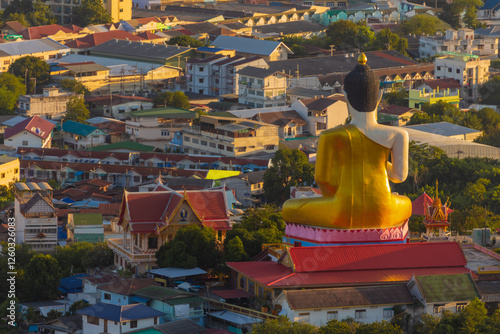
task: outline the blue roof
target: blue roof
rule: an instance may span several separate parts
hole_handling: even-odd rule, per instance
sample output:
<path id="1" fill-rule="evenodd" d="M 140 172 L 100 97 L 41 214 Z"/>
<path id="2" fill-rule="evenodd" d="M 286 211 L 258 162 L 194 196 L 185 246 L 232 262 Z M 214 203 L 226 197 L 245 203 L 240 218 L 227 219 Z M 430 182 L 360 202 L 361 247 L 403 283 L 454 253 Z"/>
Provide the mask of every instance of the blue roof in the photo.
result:
<path id="1" fill-rule="evenodd" d="M 67 238 L 67 231 L 63 229 L 65 228 L 63 227 L 58 227 L 57 230 L 57 234 L 58 232 L 57 236 L 58 240 L 66 240 Z"/>
<path id="2" fill-rule="evenodd" d="M 81 200 L 83 201 L 78 201 L 71 204 L 70 205 L 71 208 L 99 208 L 99 204 L 109 204 L 109 202 L 93 200 Z"/>
<path id="3" fill-rule="evenodd" d="M 96 130 L 101 131 L 99 128 L 89 125 L 73 121 L 65 121 L 62 126 L 62 130 L 71 133 L 83 136 L 85 136 L 85 137 L 89 135 Z"/>
<path id="4" fill-rule="evenodd" d="M 81 278 L 83 277 L 90 276 L 86 274 L 78 274 L 69 277 L 61 278 L 60 283 L 59 290 L 63 292 L 63 293 L 74 292 L 81 292 L 83 287 L 83 283 Z"/>
<path id="5" fill-rule="evenodd" d="M 204 47 L 206 46 L 197 48 L 197 51 L 204 52 L 213 52 L 213 53 L 222 51 L 228 49 L 222 48 Z"/>
<path id="6" fill-rule="evenodd" d="M 118 322 L 136 320 L 155 317 L 164 316 L 165 314 L 150 307 L 142 304 L 136 304 L 119 306 L 117 305 L 102 303 L 99 303 L 77 311 L 78 314 L 90 316 L 94 316 L 100 318 Z"/>
<path id="7" fill-rule="evenodd" d="M 60 201 L 70 204 L 75 202 L 75 201 L 67 197 L 64 198 L 60 200 Z"/>
<path id="8" fill-rule="evenodd" d="M 479 9 L 490 9 L 490 10 L 495 8 L 495 7 L 499 5 L 500 1 L 500 0 L 486 0 L 485 2 L 484 0 L 484 5 Z"/>
<path id="9" fill-rule="evenodd" d="M 212 44 L 218 47 L 222 48 L 233 49 L 239 52 L 254 54 L 258 55 L 269 56 L 280 45 L 291 53 L 292 53 L 286 45 L 279 41 L 262 40 L 256 39 L 252 39 L 241 37 L 237 37 L 221 35 L 216 38 Z"/>

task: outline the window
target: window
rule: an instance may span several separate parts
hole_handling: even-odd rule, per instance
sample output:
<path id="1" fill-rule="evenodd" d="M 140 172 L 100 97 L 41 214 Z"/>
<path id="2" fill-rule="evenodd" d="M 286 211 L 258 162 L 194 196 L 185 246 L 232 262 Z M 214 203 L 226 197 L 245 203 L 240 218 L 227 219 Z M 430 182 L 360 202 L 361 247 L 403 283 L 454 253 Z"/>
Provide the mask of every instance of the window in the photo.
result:
<path id="1" fill-rule="evenodd" d="M 4 60 L 4 65 L 9 65 L 10 63 L 9 59 L 8 61 L 7 59 L 5 62 Z"/>
<path id="2" fill-rule="evenodd" d="M 111 300 L 111 295 L 109 293 L 105 293 L 104 295 L 104 299 L 107 300 Z"/>
<path id="3" fill-rule="evenodd" d="M 233 152 L 233 147 L 227 146 L 226 145 L 226 150 L 229 152 Z"/>
<path id="4" fill-rule="evenodd" d="M 216 147 L 216 144 L 213 142 L 209 142 L 209 147 L 214 148 Z"/>
<path id="5" fill-rule="evenodd" d="M 461 312 L 462 310 L 466 308 L 467 304 L 468 303 L 458 303 L 457 302 L 456 307 L 457 312 Z"/>
<path id="6" fill-rule="evenodd" d="M 386 318 L 392 318 L 394 316 L 394 312 L 393 308 L 384 308 L 383 311 L 383 317 Z"/>
<path id="7" fill-rule="evenodd" d="M 255 95 L 255 90 L 251 89 L 249 89 L 248 92 L 249 95 Z"/>
<path id="8" fill-rule="evenodd" d="M 202 142 L 200 142 L 202 146 L 207 146 L 207 141 L 203 140 L 200 141 Z"/>
<path id="9" fill-rule="evenodd" d="M 125 10 L 123 8 L 119 10 L 119 12 L 123 12 Z"/>
<path id="10" fill-rule="evenodd" d="M 460 69 L 457 68 L 456 71 L 457 74 L 460 74 Z"/>
<path id="11" fill-rule="evenodd" d="M 189 142 L 191 141 L 191 138 L 186 136 L 184 137 L 184 141 Z"/>
<path id="12" fill-rule="evenodd" d="M 362 319 L 366 318 L 366 310 L 364 309 L 362 310 L 356 310 L 355 313 L 355 319 Z"/>
<path id="13" fill-rule="evenodd" d="M 339 2 L 338 1 L 337 6 L 341 7 L 345 7 L 347 4 L 347 2 Z"/>
<path id="14" fill-rule="evenodd" d="M 452 68 L 448 68 L 448 72 L 451 73 L 452 72 Z"/>
<path id="15" fill-rule="evenodd" d="M 327 321 L 334 320 L 338 320 L 338 311 L 328 311 L 327 314 Z"/>
<path id="16" fill-rule="evenodd" d="M 87 322 L 88 324 L 99 325 L 99 318 L 97 317 L 91 316 L 87 316 Z"/>
<path id="17" fill-rule="evenodd" d="M 275 149 L 275 145 L 266 145 L 265 148 L 267 150 L 274 150 Z"/>
<path id="18" fill-rule="evenodd" d="M 169 136 L 169 131 L 167 130 L 161 130 L 161 136 Z"/>
<path id="19" fill-rule="evenodd" d="M 438 72 L 439 71 L 441 70 L 441 66 L 438 66 L 436 67 Z"/>
<path id="20" fill-rule="evenodd" d="M 157 237 L 151 237 L 149 238 L 148 239 L 148 249 L 157 249 L 158 247 L 158 241 Z"/>
<path id="21" fill-rule="evenodd" d="M 1 173 L 1 177 L 2 179 L 5 178 L 5 173 Z"/>
<path id="22" fill-rule="evenodd" d="M 245 277 L 241 277 L 240 280 L 240 288 L 244 290 L 246 290 L 246 279 Z"/>
<path id="23" fill-rule="evenodd" d="M 200 72 L 204 72 L 204 67 L 202 66 L 200 66 L 199 69 Z"/>
<path id="24" fill-rule="evenodd" d="M 246 152 L 246 147 L 238 147 L 238 152 Z"/>
<path id="25" fill-rule="evenodd" d="M 253 295 L 255 292 L 255 286 L 254 282 L 253 282 L 249 280 L 248 283 L 248 292 L 252 293 Z"/>
<path id="26" fill-rule="evenodd" d="M 297 316 L 296 322 L 310 323 L 310 313 L 299 313 L 298 318 Z"/>
<path id="27" fill-rule="evenodd" d="M 263 84 L 263 80 L 262 79 L 258 79 L 257 82 L 260 86 L 261 85 Z"/>
<path id="28" fill-rule="evenodd" d="M 433 313 L 436 314 L 441 314 L 444 310 L 444 304 L 438 304 L 434 305 L 434 308 Z"/>
<path id="29" fill-rule="evenodd" d="M 137 320 L 134 320 L 130 322 L 130 328 L 137 328 Z"/>
<path id="30" fill-rule="evenodd" d="M 204 79 L 202 78 L 200 78 L 199 81 L 199 83 L 204 83 Z"/>
<path id="31" fill-rule="evenodd" d="M 192 141 L 193 144 L 199 144 L 199 139 L 195 138 L 193 138 Z"/>
<path id="32" fill-rule="evenodd" d="M 22 146 L 28 146 L 28 141 L 22 141 Z"/>
<path id="33" fill-rule="evenodd" d="M 259 96 L 263 96 L 264 94 L 265 93 L 261 90 L 256 90 L 256 95 Z"/>
<path id="34" fill-rule="evenodd" d="M 224 150 L 224 145 L 220 144 L 218 144 L 218 149 L 223 150 Z"/>

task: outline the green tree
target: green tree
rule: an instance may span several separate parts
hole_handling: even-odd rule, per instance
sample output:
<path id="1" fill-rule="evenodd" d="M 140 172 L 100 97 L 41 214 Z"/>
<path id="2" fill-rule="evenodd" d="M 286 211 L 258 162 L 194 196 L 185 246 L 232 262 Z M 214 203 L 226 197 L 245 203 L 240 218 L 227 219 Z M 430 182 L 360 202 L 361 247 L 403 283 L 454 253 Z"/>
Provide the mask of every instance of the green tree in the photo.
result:
<path id="1" fill-rule="evenodd" d="M 70 120 L 78 122 L 83 123 L 90 117 L 90 113 L 86 106 L 83 98 L 73 97 L 67 102 L 66 107 L 67 111 L 64 117 L 64 121 Z"/>
<path id="2" fill-rule="evenodd" d="M 358 323 L 354 322 L 350 322 L 334 320 L 330 320 L 323 326 L 319 329 L 318 334 L 333 334 L 331 333 L 340 334 L 355 334 L 356 332 L 356 328 L 358 327 Z"/>
<path id="3" fill-rule="evenodd" d="M 371 45 L 372 45 L 375 38 L 375 34 L 374 33 L 367 24 L 366 21 L 360 21 L 358 24 L 358 29 L 356 34 L 354 38 L 354 42 L 357 48 L 363 51 L 370 49 Z"/>
<path id="4" fill-rule="evenodd" d="M 174 92 L 163 92 L 159 93 L 154 97 L 153 102 L 153 108 L 162 107 L 174 107 L 184 109 L 189 109 L 190 106 L 189 99 L 183 92 L 178 91 Z"/>
<path id="5" fill-rule="evenodd" d="M 76 80 L 67 78 L 69 79 L 65 79 L 61 80 L 61 86 L 63 90 L 69 92 L 73 92 L 77 94 L 90 95 L 90 90 L 82 83 Z"/>
<path id="6" fill-rule="evenodd" d="M 106 10 L 103 6 L 101 0 L 82 0 L 81 5 L 73 8 L 71 18 L 72 23 L 79 26 L 84 27 L 91 25 L 110 23 L 114 22 L 113 21 L 112 17 Z"/>
<path id="7" fill-rule="evenodd" d="M 385 94 L 384 98 L 385 98 L 387 103 L 391 105 L 396 105 L 408 107 L 408 98 L 409 96 L 408 91 L 404 89 L 400 89 L 400 90 L 390 92 Z"/>
<path id="8" fill-rule="evenodd" d="M 278 334 L 310 334 L 317 333 L 317 327 L 306 323 L 300 322 L 292 322 L 286 317 L 282 316 L 277 319 L 268 320 L 262 323 L 254 325 L 252 328 L 252 334 L 271 334 L 269 333 Z"/>
<path id="9" fill-rule="evenodd" d="M 180 240 L 175 242 L 170 242 L 163 245 L 159 249 L 156 254 L 157 262 L 158 267 L 167 267 L 184 268 L 188 269 L 196 267 L 198 263 L 196 257 L 188 253 L 186 244 Z"/>
<path id="10" fill-rule="evenodd" d="M 286 149 L 280 150 L 276 153 L 271 162 L 272 166 L 265 171 L 264 178 L 264 185 L 263 185 L 265 196 L 267 202 L 282 205 L 285 200 L 289 199 L 291 186 L 313 185 L 314 181 L 314 167 L 309 162 L 306 155 L 297 149 L 290 150 Z"/>
<path id="11" fill-rule="evenodd" d="M 171 106 L 174 107 L 184 109 L 189 109 L 190 107 L 189 99 L 188 98 L 183 92 L 177 91 L 173 93 L 173 94 Z"/>
<path id="12" fill-rule="evenodd" d="M 7 15 L 3 14 L 2 17 L 2 21 L 5 22 L 13 21 L 17 21 L 22 25 L 25 27 L 29 27 L 30 25 L 27 19 L 25 14 L 16 12 L 15 13 L 11 13 Z"/>
<path id="13" fill-rule="evenodd" d="M 403 21 L 401 25 L 402 32 L 406 35 L 413 34 L 419 35 L 424 34 L 434 35 L 440 22 L 438 18 L 433 16 L 423 15 L 416 15 L 412 17 Z"/>
<path id="14" fill-rule="evenodd" d="M 34 1 L 32 6 L 33 8 L 31 12 L 25 14 L 31 26 L 37 26 L 55 24 L 56 20 L 54 15 L 49 6 L 39 0 Z"/>
<path id="15" fill-rule="evenodd" d="M 228 242 L 226 248 L 225 246 L 226 261 L 231 262 L 238 262 L 245 261 L 248 259 L 248 255 L 245 251 L 243 243 L 240 238 L 236 236 Z"/>
<path id="16" fill-rule="evenodd" d="M 66 277 L 76 273 L 86 272 L 86 268 L 84 264 L 84 261 L 87 256 L 87 253 L 94 247 L 92 243 L 86 242 L 79 242 L 77 243 L 73 243 L 64 247 L 58 246 L 54 255 L 60 266 L 62 270 L 61 273 L 62 277 Z"/>
<path id="17" fill-rule="evenodd" d="M 60 294 L 58 288 L 60 277 L 60 269 L 56 259 L 50 255 L 40 254 L 36 254 L 27 265 L 25 270 L 26 272 L 26 280 L 31 283 L 26 287 L 28 288 L 27 295 L 32 301 L 47 300 L 54 299 Z"/>
<path id="18" fill-rule="evenodd" d="M 90 304 L 90 303 L 84 300 L 79 300 L 75 302 L 69 307 L 69 315 L 73 315 L 76 314 L 76 311 L 83 309 L 91 305 Z"/>
<path id="19" fill-rule="evenodd" d="M 403 330 L 398 326 L 386 321 L 381 322 L 367 323 L 360 324 L 356 329 L 356 334 L 403 334 Z"/>
<path id="20" fill-rule="evenodd" d="M 484 26 L 477 21 L 477 8 L 481 7 L 484 3 L 480 0 L 455 0 L 449 4 L 445 5 L 442 12 L 440 13 L 439 18 L 448 23 L 455 29 L 461 28 L 463 23 L 467 28 L 476 29 Z"/>
<path id="21" fill-rule="evenodd" d="M 47 314 L 46 320 L 48 321 L 57 319 L 57 318 L 62 316 L 63 314 L 62 312 L 55 310 L 50 310 Z"/>
<path id="22" fill-rule="evenodd" d="M 87 251 L 85 257 L 82 262 L 86 269 L 92 269 L 97 268 L 102 269 L 113 264 L 114 254 L 112 250 L 107 246 L 106 242 L 101 242 L 93 245 L 93 247 Z"/>
<path id="23" fill-rule="evenodd" d="M 0 114 L 13 114 L 18 100 L 19 96 L 26 93 L 25 87 L 18 77 L 10 73 L 0 73 Z"/>
<path id="24" fill-rule="evenodd" d="M 355 23 L 351 21 L 340 20 L 330 24 L 326 31 L 326 35 L 329 39 L 330 44 L 335 45 L 337 50 L 350 50 L 356 47 L 355 42 L 353 37 L 358 35 L 359 26 Z"/>
<path id="25" fill-rule="evenodd" d="M 182 35 L 180 36 L 176 36 L 170 39 L 168 43 L 170 45 L 176 45 L 180 46 L 197 48 L 205 45 L 205 43 L 199 40 L 194 38 L 187 35 Z"/>
<path id="26" fill-rule="evenodd" d="M 390 28 L 383 28 L 379 32 L 375 34 L 375 38 L 372 45 L 375 50 L 396 50 L 406 55 L 406 51 L 408 48 L 408 42 L 406 38 L 402 38 L 397 34 L 391 31 Z"/>
<path id="27" fill-rule="evenodd" d="M 487 104 L 496 105 L 500 105 L 500 76 L 493 76 L 485 83 L 480 87 L 478 91 L 481 97 L 481 102 Z"/>
<path id="28" fill-rule="evenodd" d="M 25 92 L 33 94 L 37 91 L 36 87 L 41 87 L 46 85 L 50 80 L 49 64 L 42 60 L 37 57 L 31 56 L 25 56 L 14 61 L 10 66 L 9 71 L 20 79 L 25 82 L 27 88 Z M 41 92 L 41 88 L 37 90 Z"/>

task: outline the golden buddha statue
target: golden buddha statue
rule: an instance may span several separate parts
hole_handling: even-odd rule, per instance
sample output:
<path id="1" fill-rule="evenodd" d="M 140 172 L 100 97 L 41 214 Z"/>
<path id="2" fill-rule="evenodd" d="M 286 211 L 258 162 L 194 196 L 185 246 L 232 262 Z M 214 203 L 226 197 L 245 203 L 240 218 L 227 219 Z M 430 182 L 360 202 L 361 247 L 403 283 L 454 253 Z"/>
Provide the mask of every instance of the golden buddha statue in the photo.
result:
<path id="1" fill-rule="evenodd" d="M 382 96 L 379 79 L 366 64 L 366 56 L 362 53 L 358 59 L 359 65 L 344 78 L 344 93 L 351 118 L 350 124 L 323 131 L 319 138 L 315 174 L 315 180 L 322 192 L 322 197 L 291 199 L 283 204 L 283 217 L 286 222 L 327 228 L 344 229 L 388 228 L 402 225 L 411 216 L 412 206 L 409 198 L 391 192 L 389 180 L 396 183 L 403 182 L 408 175 L 408 134 L 404 129 L 377 124 L 377 107 Z"/>

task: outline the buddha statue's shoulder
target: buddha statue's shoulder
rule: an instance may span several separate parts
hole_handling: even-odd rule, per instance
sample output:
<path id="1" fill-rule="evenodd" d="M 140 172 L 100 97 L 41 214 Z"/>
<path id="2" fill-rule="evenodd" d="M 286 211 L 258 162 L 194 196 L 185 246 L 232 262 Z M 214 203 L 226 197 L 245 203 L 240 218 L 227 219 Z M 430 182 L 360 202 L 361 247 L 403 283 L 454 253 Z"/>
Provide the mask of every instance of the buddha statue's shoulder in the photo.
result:
<path id="1" fill-rule="evenodd" d="M 360 131 L 355 125 L 347 124 L 348 125 L 343 125 L 339 126 L 323 131 L 320 135 L 320 137 L 344 137 L 348 138 L 349 137 L 353 134 L 357 134 L 361 132 Z"/>

